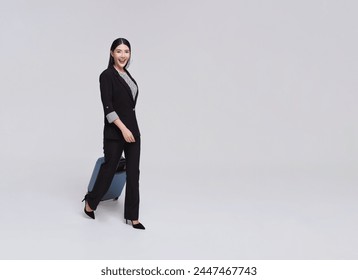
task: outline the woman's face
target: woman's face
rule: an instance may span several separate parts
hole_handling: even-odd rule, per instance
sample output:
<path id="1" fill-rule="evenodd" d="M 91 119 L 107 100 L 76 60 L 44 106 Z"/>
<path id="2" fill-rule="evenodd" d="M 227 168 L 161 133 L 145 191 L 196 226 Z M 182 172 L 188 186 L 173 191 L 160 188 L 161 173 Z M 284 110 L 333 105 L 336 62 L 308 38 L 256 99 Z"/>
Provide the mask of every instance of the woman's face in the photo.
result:
<path id="1" fill-rule="evenodd" d="M 128 47 L 124 44 L 119 44 L 114 51 L 111 51 L 111 54 L 114 59 L 114 61 L 115 65 L 121 69 L 125 68 L 124 67 L 127 63 L 130 57 L 130 51 Z"/>

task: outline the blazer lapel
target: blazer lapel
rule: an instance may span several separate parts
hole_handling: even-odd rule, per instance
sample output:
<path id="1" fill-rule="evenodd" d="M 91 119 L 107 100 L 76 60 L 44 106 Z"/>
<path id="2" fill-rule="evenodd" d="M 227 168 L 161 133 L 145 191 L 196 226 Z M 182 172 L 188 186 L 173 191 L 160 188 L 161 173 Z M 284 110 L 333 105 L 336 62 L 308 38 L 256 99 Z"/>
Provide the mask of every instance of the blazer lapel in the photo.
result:
<path id="1" fill-rule="evenodd" d="M 137 91 L 134 101 L 135 106 L 136 104 L 139 92 L 139 89 L 137 84 L 135 80 L 126 69 L 125 70 L 128 75 L 136 85 L 137 87 Z M 131 91 L 131 96 L 133 96 L 132 93 Z"/>
<path id="2" fill-rule="evenodd" d="M 134 101 L 133 96 L 133 95 L 131 90 L 129 86 L 126 81 L 125 81 L 114 67 L 112 67 L 113 69 L 111 70 L 115 73 L 114 74 L 121 83 L 125 86 L 127 93 L 132 101 L 133 101 L 134 105 L 135 105 L 138 94 L 138 92 Z M 127 70 L 126 72 L 128 73 Z"/>

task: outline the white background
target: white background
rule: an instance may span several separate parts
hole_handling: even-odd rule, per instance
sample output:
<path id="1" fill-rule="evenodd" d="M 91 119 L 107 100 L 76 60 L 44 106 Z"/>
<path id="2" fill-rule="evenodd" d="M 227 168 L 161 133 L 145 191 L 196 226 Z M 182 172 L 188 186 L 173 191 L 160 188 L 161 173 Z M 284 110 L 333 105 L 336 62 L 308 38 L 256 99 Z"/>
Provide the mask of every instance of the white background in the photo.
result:
<path id="1" fill-rule="evenodd" d="M 1 1 L 0 12 L 1 43 L 0 62 L 1 194 L 1 259 L 354 259 L 358 257 L 357 226 L 357 142 L 358 36 L 357 3 L 353 1 L 227 1 L 83 1 L 14 1 Z M 96 212 L 96 221 L 85 219 L 81 203 L 96 159 L 102 155 L 103 112 L 100 100 L 98 76 L 107 66 L 111 42 L 118 37 L 126 37 L 132 43 L 132 62 L 129 71 L 139 84 L 139 96 L 136 110 L 142 134 L 140 219 L 148 229 L 141 233 L 123 223 L 123 201 L 102 203 Z"/>

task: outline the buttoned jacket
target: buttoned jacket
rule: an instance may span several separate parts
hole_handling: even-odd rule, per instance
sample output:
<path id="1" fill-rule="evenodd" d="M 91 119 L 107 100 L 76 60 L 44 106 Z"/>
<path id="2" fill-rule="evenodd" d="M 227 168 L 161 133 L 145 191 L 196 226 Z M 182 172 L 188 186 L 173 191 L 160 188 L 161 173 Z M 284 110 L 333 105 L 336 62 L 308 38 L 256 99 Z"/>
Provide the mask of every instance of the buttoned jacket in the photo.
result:
<path id="1" fill-rule="evenodd" d="M 124 140 L 122 133 L 118 127 L 113 123 L 109 123 L 106 117 L 108 114 L 114 111 L 127 128 L 131 131 L 134 137 L 140 136 L 140 133 L 135 112 L 135 108 L 138 96 L 138 89 L 135 98 L 134 98 L 131 90 L 127 83 L 120 75 L 114 67 L 112 66 L 102 72 L 100 76 L 100 87 L 101 97 L 104 113 L 104 139 L 113 139 Z M 124 69 L 128 75 L 138 87 L 137 83 L 126 69 Z"/>

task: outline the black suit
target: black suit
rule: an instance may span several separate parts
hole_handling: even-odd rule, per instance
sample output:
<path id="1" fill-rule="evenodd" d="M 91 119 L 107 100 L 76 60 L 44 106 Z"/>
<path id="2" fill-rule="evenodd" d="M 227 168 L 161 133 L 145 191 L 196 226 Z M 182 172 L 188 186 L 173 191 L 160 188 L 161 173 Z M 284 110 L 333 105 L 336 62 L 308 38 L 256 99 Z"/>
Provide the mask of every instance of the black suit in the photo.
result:
<path id="1" fill-rule="evenodd" d="M 139 204 L 139 171 L 140 149 L 140 133 L 135 112 L 135 107 L 138 95 L 138 90 L 134 100 L 130 87 L 127 83 L 119 74 L 116 69 L 112 66 L 102 72 L 100 76 L 100 84 L 101 98 L 105 115 L 104 122 L 104 130 L 103 134 L 104 138 L 103 144 L 105 160 L 100 169 L 92 191 L 88 193 L 87 198 L 88 203 L 91 209 L 96 210 L 98 204 L 103 196 L 109 188 L 116 170 L 123 150 L 126 158 L 126 169 L 127 175 L 125 201 L 125 209 L 124 213 L 125 219 L 134 220 L 138 220 Z M 110 112 L 115 112 L 123 123 L 132 133 L 136 141 L 132 143 L 126 142 L 119 128 L 113 123 L 108 122 L 106 117 Z M 127 75 L 136 83 L 127 70 L 126 71 Z"/>

